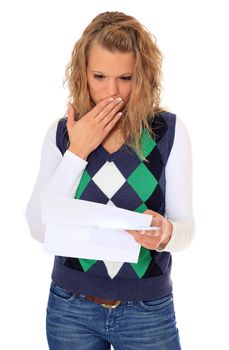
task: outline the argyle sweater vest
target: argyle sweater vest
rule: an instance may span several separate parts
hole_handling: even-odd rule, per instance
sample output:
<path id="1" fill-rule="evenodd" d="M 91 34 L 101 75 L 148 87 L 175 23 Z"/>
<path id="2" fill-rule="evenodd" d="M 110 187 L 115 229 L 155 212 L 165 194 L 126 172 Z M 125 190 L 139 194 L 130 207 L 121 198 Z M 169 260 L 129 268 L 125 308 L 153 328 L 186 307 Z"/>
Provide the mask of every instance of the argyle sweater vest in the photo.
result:
<path id="1" fill-rule="evenodd" d="M 111 205 L 142 213 L 147 209 L 151 209 L 163 215 L 165 214 L 165 167 L 173 144 L 175 128 L 176 116 L 168 112 L 161 112 L 151 120 L 152 136 L 144 129 L 142 133 L 140 143 L 143 154 L 147 161 L 141 159 L 133 147 L 124 144 L 115 152 L 111 154 L 101 145 L 88 156 L 88 162 L 76 191 L 75 198 Z M 73 258 L 57 256 L 55 258 L 52 276 L 53 281 L 61 287 L 71 291 L 109 299 L 132 300 L 143 300 L 159 298 L 168 295 L 172 290 L 172 284 L 170 276 L 171 266 L 171 254 L 167 252 L 159 252 L 141 247 L 138 263 L 124 263 L 120 265 L 115 276 L 110 276 L 109 271 L 106 266 L 105 262 L 87 259 Z M 56 138 L 56 143 L 63 156 L 68 146 L 68 135 L 66 125 L 66 118 L 61 118 L 58 123 Z"/>

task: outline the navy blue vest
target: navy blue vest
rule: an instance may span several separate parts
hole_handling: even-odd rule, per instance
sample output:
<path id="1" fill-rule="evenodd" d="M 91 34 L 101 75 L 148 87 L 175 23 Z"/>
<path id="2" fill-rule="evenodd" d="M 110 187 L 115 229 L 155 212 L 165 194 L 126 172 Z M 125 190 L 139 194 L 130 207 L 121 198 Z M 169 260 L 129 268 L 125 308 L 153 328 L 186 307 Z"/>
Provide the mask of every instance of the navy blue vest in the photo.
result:
<path id="1" fill-rule="evenodd" d="M 144 133 L 141 144 L 146 161 L 142 161 L 133 148 L 124 145 L 116 152 L 110 155 L 101 145 L 88 156 L 88 163 L 76 193 L 76 198 L 97 202 L 105 204 L 111 199 L 115 206 L 144 213 L 145 209 L 151 209 L 165 215 L 165 188 L 166 184 L 165 167 L 173 144 L 176 119 L 175 115 L 167 112 L 161 112 L 151 122 L 152 135 Z M 171 263 L 171 254 L 167 252 L 159 252 L 141 247 L 138 264 L 124 263 L 115 277 L 111 278 L 107 272 L 104 262 L 86 259 L 55 256 L 52 278 L 57 285 L 73 292 L 78 292 L 109 299 L 132 300 L 139 299 L 143 300 L 159 298 L 169 294 L 172 290 L 172 285 L 170 277 Z M 94 183 L 93 178 L 107 162 L 113 162 L 125 180 L 120 189 L 110 198 Z M 67 118 L 61 118 L 58 124 L 56 136 L 56 144 L 63 155 L 68 147 L 69 140 L 66 125 Z"/>

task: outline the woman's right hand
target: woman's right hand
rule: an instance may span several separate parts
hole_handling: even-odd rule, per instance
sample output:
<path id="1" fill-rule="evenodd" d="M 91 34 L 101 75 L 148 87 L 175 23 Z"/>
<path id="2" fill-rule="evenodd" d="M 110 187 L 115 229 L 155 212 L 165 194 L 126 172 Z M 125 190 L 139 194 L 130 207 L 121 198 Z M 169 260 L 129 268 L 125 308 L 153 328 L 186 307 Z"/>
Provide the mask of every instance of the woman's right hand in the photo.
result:
<path id="1" fill-rule="evenodd" d="M 120 97 L 114 100 L 111 98 L 99 102 L 96 106 L 80 119 L 76 122 L 74 118 L 75 112 L 73 105 L 69 103 L 68 107 L 67 116 L 68 114 L 67 123 L 67 128 L 69 136 L 70 143 L 69 150 L 77 155 L 82 158 L 86 160 L 89 154 L 100 145 L 121 117 L 122 113 L 119 111 L 123 101 Z"/>

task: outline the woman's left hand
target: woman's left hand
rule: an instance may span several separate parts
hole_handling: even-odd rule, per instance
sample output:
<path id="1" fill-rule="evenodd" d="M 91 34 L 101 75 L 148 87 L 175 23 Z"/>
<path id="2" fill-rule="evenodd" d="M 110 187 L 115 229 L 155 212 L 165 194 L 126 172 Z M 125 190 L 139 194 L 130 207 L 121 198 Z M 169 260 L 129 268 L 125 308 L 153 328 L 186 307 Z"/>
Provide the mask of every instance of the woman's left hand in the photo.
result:
<path id="1" fill-rule="evenodd" d="M 159 230 L 145 231 L 130 230 L 126 230 L 128 233 L 132 235 L 136 242 L 137 242 L 142 246 L 148 249 L 153 250 L 158 249 L 156 248 L 162 249 L 166 246 L 170 239 L 172 234 L 172 223 L 164 218 L 163 216 L 156 212 L 151 210 L 146 210 L 144 213 L 152 216 L 151 226 L 156 226 L 160 228 Z"/>

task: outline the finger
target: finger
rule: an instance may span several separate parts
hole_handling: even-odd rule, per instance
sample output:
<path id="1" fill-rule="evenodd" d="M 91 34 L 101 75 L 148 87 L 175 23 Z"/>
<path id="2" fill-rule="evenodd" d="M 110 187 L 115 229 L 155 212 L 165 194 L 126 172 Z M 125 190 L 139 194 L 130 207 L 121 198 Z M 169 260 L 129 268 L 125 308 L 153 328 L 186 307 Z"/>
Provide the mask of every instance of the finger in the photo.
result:
<path id="1" fill-rule="evenodd" d="M 151 213 L 152 220 L 151 221 L 151 226 L 160 226 L 162 225 L 162 221 L 163 219 L 160 214 L 154 212 L 153 216 Z"/>
<path id="2" fill-rule="evenodd" d="M 122 112 L 118 112 L 120 113 L 117 113 L 111 121 L 105 126 L 104 131 L 105 136 L 110 132 L 117 122 L 118 122 L 122 115 Z"/>
<path id="3" fill-rule="evenodd" d="M 153 219 L 161 219 L 162 215 L 161 217 L 161 213 L 160 215 L 159 213 L 152 210 L 147 209 L 147 210 L 144 211 L 144 214 L 151 215 Z"/>
<path id="4" fill-rule="evenodd" d="M 75 113 L 75 109 L 73 105 L 70 103 L 68 104 L 67 115 L 67 126 L 71 126 L 70 127 L 74 126 L 75 122 L 74 117 Z"/>
<path id="5" fill-rule="evenodd" d="M 134 237 L 139 238 L 139 239 L 144 237 L 148 239 L 149 237 L 152 238 L 156 238 L 162 235 L 162 234 L 161 230 L 152 231 L 140 230 L 141 231 L 133 230 L 125 230 L 129 233 Z"/>
<path id="6" fill-rule="evenodd" d="M 102 123 L 100 124 L 104 126 L 104 127 L 108 124 L 109 124 L 112 119 L 113 121 L 113 119 L 119 111 L 120 109 L 120 105 L 124 102 L 119 102 L 110 112 L 106 114 L 106 112 L 102 111 L 98 117 L 96 118 Z"/>
<path id="7" fill-rule="evenodd" d="M 145 214 L 157 215 L 155 216 L 160 215 L 159 213 L 150 209 L 146 209 L 144 212 L 144 214 Z"/>
<path id="8" fill-rule="evenodd" d="M 120 107 L 123 103 L 123 99 L 122 101 L 121 97 L 116 98 L 113 102 L 108 105 L 100 112 L 96 118 L 100 121 L 101 121 L 108 116 L 110 116 L 112 118 L 117 112 L 120 108 Z"/>
<path id="9" fill-rule="evenodd" d="M 137 234 L 139 232 L 136 230 L 124 230 L 127 232 L 131 234 L 135 234 L 133 233 Z"/>
<path id="10" fill-rule="evenodd" d="M 143 234 L 142 232 L 141 230 L 139 234 L 144 236 L 153 237 L 157 237 L 161 235 L 161 232 L 159 231 L 145 231 Z"/>
<path id="11" fill-rule="evenodd" d="M 135 241 L 142 246 L 152 250 L 152 249 L 156 249 L 161 240 L 161 236 L 159 232 L 158 231 L 159 235 L 157 237 L 153 236 L 150 237 L 145 235 L 140 235 L 140 231 L 136 231 L 130 230 L 132 231 L 126 230 L 129 234 L 130 233 Z"/>
<path id="12" fill-rule="evenodd" d="M 162 222 L 161 218 L 153 218 L 151 225 L 152 226 L 161 228 L 160 229 L 161 231 L 163 228 L 163 220 Z"/>
<path id="13" fill-rule="evenodd" d="M 104 100 L 103 100 L 98 103 L 87 115 L 89 118 L 94 118 L 106 107 L 111 104 L 114 100 L 113 98 L 109 98 Z"/>
<path id="14" fill-rule="evenodd" d="M 153 249 L 158 246 L 158 244 L 160 241 L 161 240 L 160 237 L 154 238 L 144 237 L 139 235 L 138 237 L 134 237 L 135 241 L 141 245 L 146 247 L 147 245 L 149 249 Z"/>

